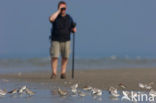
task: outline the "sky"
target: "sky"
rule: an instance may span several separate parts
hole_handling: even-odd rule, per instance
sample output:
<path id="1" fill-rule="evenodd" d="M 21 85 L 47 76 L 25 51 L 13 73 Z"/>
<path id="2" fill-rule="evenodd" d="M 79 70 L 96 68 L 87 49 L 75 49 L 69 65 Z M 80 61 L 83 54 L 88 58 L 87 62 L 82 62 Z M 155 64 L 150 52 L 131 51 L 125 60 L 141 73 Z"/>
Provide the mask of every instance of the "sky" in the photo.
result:
<path id="1" fill-rule="evenodd" d="M 67 3 L 67 13 L 71 15 L 74 20 L 77 24 L 76 43 L 76 57 L 103 57 L 112 55 L 123 56 L 127 55 L 132 56 L 145 56 L 156 57 L 156 12 L 156 0 L 65 0 Z M 52 26 L 49 20 L 49 16 L 57 10 L 57 4 L 60 0 L 0 0 L 0 57 L 10 56 L 14 57 L 35 56 L 33 57 L 45 56 L 49 56 L 49 52 L 50 42 L 49 40 L 50 30 Z"/>

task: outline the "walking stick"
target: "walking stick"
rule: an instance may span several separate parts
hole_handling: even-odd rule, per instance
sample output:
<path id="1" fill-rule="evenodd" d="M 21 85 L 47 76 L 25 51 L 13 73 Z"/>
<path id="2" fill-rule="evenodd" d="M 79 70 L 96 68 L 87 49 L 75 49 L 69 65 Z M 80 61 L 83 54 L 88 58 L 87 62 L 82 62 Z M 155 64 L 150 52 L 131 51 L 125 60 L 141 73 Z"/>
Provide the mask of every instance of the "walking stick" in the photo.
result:
<path id="1" fill-rule="evenodd" d="M 73 35 L 73 41 L 72 54 L 72 79 L 74 79 L 74 72 L 75 66 L 74 68 L 75 64 L 75 33 L 76 32 L 72 31 Z M 76 23 L 75 24 L 74 22 L 73 27 L 76 27 Z"/>
<path id="2" fill-rule="evenodd" d="M 72 79 L 74 79 L 74 71 L 75 67 L 74 69 L 75 61 L 75 33 L 73 33 L 73 41 L 72 54 Z"/>

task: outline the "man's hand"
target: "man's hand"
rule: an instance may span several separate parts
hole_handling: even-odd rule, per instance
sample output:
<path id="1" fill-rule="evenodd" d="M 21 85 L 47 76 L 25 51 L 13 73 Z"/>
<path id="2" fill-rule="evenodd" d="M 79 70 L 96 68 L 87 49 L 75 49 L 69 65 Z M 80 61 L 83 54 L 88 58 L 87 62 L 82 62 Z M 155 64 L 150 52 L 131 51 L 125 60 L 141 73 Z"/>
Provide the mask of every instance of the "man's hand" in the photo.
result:
<path id="1" fill-rule="evenodd" d="M 60 5 L 58 10 L 61 14 L 61 9 L 63 8 L 67 8 L 63 5 Z"/>
<path id="2" fill-rule="evenodd" d="M 72 32 L 75 33 L 77 31 L 76 27 L 74 28 L 72 28 Z"/>

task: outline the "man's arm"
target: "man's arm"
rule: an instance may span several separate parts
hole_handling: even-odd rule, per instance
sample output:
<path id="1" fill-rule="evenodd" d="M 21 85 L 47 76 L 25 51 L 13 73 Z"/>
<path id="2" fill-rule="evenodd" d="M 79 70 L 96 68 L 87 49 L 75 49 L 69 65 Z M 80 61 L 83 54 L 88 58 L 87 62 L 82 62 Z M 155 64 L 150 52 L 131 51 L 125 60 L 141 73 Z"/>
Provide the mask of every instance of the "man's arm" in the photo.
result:
<path id="1" fill-rule="evenodd" d="M 76 26 L 76 24 L 70 16 L 71 24 L 71 32 L 74 33 L 77 31 Z"/>
<path id="2" fill-rule="evenodd" d="M 61 12 L 61 8 L 62 8 L 64 7 L 60 5 L 59 9 L 54 13 L 50 16 L 49 20 L 51 21 L 49 22 L 54 22 L 58 16 Z"/>
<path id="3" fill-rule="evenodd" d="M 54 22 L 60 13 L 60 9 L 59 8 L 56 12 L 51 15 L 49 19 L 51 21 L 49 22 Z"/>

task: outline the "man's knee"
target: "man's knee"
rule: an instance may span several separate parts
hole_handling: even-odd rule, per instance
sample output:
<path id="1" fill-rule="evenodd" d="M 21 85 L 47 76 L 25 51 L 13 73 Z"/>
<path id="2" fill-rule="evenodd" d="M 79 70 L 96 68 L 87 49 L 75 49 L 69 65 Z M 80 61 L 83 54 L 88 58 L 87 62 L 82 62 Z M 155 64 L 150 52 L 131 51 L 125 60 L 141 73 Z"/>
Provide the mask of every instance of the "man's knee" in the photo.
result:
<path id="1" fill-rule="evenodd" d="M 52 57 L 51 60 L 54 61 L 58 60 L 58 58 L 56 57 Z"/>
<path id="2" fill-rule="evenodd" d="M 66 57 L 62 57 L 62 60 L 67 61 L 68 61 L 68 58 Z"/>

